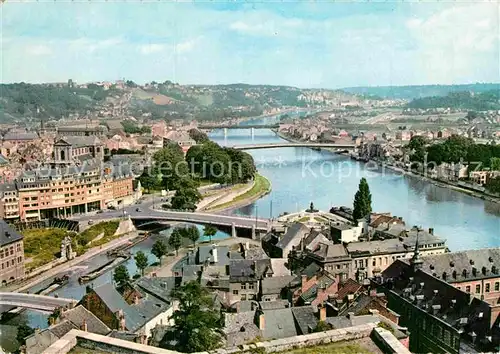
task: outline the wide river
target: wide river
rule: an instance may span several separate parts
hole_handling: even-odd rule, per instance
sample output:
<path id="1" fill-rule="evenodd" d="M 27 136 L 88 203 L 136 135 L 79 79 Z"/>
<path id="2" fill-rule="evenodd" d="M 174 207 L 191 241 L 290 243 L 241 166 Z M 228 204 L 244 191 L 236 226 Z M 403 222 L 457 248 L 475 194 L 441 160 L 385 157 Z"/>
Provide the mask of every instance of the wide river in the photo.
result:
<path id="1" fill-rule="evenodd" d="M 253 157 L 260 173 L 269 179 L 272 185 L 272 192 L 255 203 L 237 210 L 238 214 L 264 217 L 277 216 L 285 212 L 293 212 L 306 209 L 312 201 L 317 209 L 329 210 L 332 205 L 343 205 L 352 207 L 353 200 L 361 177 L 367 178 L 372 196 L 372 209 L 377 212 L 390 212 L 396 216 L 402 216 L 408 226 L 418 225 L 426 228 L 433 227 L 437 236 L 444 238 L 451 251 L 500 246 L 500 204 L 485 201 L 451 189 L 440 187 L 415 177 L 405 176 L 387 169 L 375 169 L 364 163 L 355 161 L 343 156 L 326 151 L 316 151 L 309 148 L 274 148 L 276 149 L 249 150 Z M 250 144 L 286 142 L 269 129 L 255 129 L 253 137 L 250 130 L 228 130 L 226 138 L 222 130 L 213 131 L 209 137 L 221 145 Z M 263 119 L 253 123 L 272 123 L 273 119 Z"/>
<path id="2" fill-rule="evenodd" d="M 446 239 L 448 247 L 453 251 L 500 246 L 500 204 L 492 203 L 449 189 L 440 187 L 414 177 L 406 176 L 387 170 L 369 169 L 367 165 L 327 151 L 316 151 L 309 148 L 278 148 L 262 150 L 250 150 L 260 173 L 270 180 L 273 192 L 252 204 L 234 211 L 238 214 L 266 218 L 275 217 L 285 212 L 293 212 L 306 209 L 312 201 L 317 209 L 327 210 L 333 205 L 351 206 L 361 177 L 366 177 L 372 194 L 373 210 L 379 212 L 390 212 L 394 215 L 403 217 L 408 226 L 417 225 L 426 228 L 433 227 L 436 235 Z M 252 138 L 250 129 L 229 129 L 225 137 L 223 130 L 215 130 L 210 135 L 211 139 L 224 146 L 239 144 L 285 142 L 269 129 L 256 129 Z M 25 311 L 19 316 L 0 326 L 0 345 L 14 349 L 12 339 L 15 335 L 14 326 L 22 322 L 41 327 L 47 327 L 47 315 L 34 311 Z M 60 297 L 81 298 L 85 292 L 85 286 L 78 284 L 77 280 L 80 275 L 100 266 L 108 260 L 107 256 L 103 255 L 91 260 L 72 270 L 70 283 L 56 291 Z M 159 234 L 131 248 L 132 253 L 142 250 L 149 253 L 155 238 L 165 236 Z M 94 286 L 112 281 L 112 276 L 110 271 L 93 281 Z M 267 124 L 275 122 L 274 117 L 247 122 L 242 124 Z M 131 275 L 136 273 L 135 263 L 132 259 L 125 263 Z M 219 232 L 217 238 L 228 237 L 223 233 Z M 151 261 L 156 261 L 156 257 L 149 255 Z"/>

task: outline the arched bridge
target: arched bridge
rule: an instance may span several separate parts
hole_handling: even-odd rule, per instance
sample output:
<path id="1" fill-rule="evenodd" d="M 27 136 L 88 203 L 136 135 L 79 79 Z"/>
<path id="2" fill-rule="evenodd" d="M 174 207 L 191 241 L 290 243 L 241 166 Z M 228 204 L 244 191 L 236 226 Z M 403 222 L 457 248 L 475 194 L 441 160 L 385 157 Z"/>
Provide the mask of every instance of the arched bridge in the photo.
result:
<path id="1" fill-rule="evenodd" d="M 268 219 L 260 219 L 245 217 L 213 214 L 194 212 L 159 211 L 152 210 L 148 210 L 147 213 L 137 212 L 130 212 L 130 218 L 137 220 L 154 220 L 175 221 L 202 224 L 212 224 L 215 226 L 224 226 L 249 229 L 254 229 L 258 231 L 268 231 Z"/>
<path id="2" fill-rule="evenodd" d="M 77 302 L 73 299 L 61 298 L 57 298 L 50 296 L 32 294 L 9 292 L 0 292 L 0 307 L 20 307 L 48 311 L 52 311 L 58 307 L 64 306 Z"/>
<path id="3" fill-rule="evenodd" d="M 256 124 L 254 125 L 212 125 L 214 126 L 206 125 L 200 125 L 199 124 L 198 129 L 210 130 L 215 129 L 268 129 L 274 129 L 279 128 L 279 124 L 266 124 L 264 125 L 260 124 Z"/>
<path id="4" fill-rule="evenodd" d="M 243 150 L 266 149 L 275 148 L 292 147 L 298 147 L 321 148 L 325 148 L 348 149 L 353 149 L 357 147 L 355 144 L 330 143 L 315 143 L 305 142 L 303 143 L 277 143 L 257 144 L 235 145 L 231 148 L 238 150 Z"/>

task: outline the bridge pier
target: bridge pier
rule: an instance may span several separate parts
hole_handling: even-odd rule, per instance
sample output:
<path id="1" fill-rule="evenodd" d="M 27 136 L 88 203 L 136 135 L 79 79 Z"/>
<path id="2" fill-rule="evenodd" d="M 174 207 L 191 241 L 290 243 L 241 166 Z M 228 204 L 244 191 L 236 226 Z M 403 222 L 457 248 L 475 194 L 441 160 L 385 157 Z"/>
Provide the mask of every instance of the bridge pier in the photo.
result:
<path id="1" fill-rule="evenodd" d="M 224 137 L 226 138 L 228 133 L 228 129 L 226 128 L 224 128 Z"/>
<path id="2" fill-rule="evenodd" d="M 234 222 L 233 221 L 231 228 L 231 236 L 234 238 L 238 237 L 237 236 L 236 227 Z"/>
<path id="3" fill-rule="evenodd" d="M 251 136 L 253 142 L 254 139 L 255 127 L 254 129 L 252 126 L 251 131 Z"/>

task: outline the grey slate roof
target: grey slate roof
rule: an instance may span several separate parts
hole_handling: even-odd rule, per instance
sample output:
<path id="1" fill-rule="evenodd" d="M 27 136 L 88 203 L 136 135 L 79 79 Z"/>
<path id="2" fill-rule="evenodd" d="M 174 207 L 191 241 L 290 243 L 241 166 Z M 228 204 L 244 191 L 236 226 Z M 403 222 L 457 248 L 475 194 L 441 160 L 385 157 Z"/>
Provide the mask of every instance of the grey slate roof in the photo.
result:
<path id="1" fill-rule="evenodd" d="M 270 301 L 263 301 L 259 302 L 259 305 L 262 310 L 281 309 L 285 308 L 290 307 L 290 302 L 287 300 L 282 299 L 284 300 Z"/>
<path id="2" fill-rule="evenodd" d="M 449 282 L 468 281 L 472 279 L 483 278 L 498 277 L 500 272 L 500 248 L 484 248 L 486 249 L 471 250 L 456 252 L 445 253 L 437 255 L 422 256 L 422 270 L 439 278 Z M 404 259 L 404 262 L 409 264 L 409 260 Z M 476 276 L 473 272 L 474 267 L 476 270 Z M 464 277 L 464 270 L 468 271 Z M 496 274 L 491 271 L 495 270 Z"/>
<path id="3" fill-rule="evenodd" d="M 17 190 L 16 185 L 13 183 L 1 183 L 0 186 L 0 196 L 2 196 L 4 192 L 15 191 Z"/>
<path id="4" fill-rule="evenodd" d="M 124 314 L 125 318 L 125 323 L 127 330 L 134 332 L 138 329 L 144 324 L 145 320 L 141 314 L 137 311 L 135 307 L 128 305 L 122 297 L 120 293 L 114 288 L 112 284 L 108 283 L 94 288 L 93 290 L 101 299 L 112 312 L 115 313 L 120 310 L 122 310 Z"/>
<path id="5" fill-rule="evenodd" d="M 56 337 L 60 338 L 64 336 L 66 334 L 73 329 L 80 329 L 72 323 L 68 321 L 63 321 L 49 328 L 48 330 L 53 333 Z"/>
<path id="6" fill-rule="evenodd" d="M 4 142 L 5 141 L 12 140 L 14 141 L 19 140 L 34 140 L 40 137 L 37 134 L 33 132 L 20 132 L 10 131 L 12 132 L 7 132 L 3 137 Z"/>
<path id="7" fill-rule="evenodd" d="M 291 308 L 284 308 L 286 309 L 263 310 L 265 323 L 263 331 L 263 339 L 274 339 L 290 337 L 298 335 L 301 332 L 296 328 L 294 317 Z"/>
<path id="8" fill-rule="evenodd" d="M 199 246 L 198 251 L 198 264 L 202 264 L 206 262 L 214 262 L 214 254 L 216 251 L 217 257 L 217 264 L 222 266 L 229 265 L 229 255 L 230 251 L 227 246 L 215 246 L 209 245 L 207 246 Z"/>
<path id="9" fill-rule="evenodd" d="M 2 219 L 0 219 L 0 246 L 4 246 L 9 244 L 15 242 L 19 241 L 23 239 L 23 236 L 18 232 L 12 228 Z"/>
<path id="10" fill-rule="evenodd" d="M 140 277 L 134 284 L 143 292 L 153 295 L 157 297 L 163 301 L 169 303 L 171 302 L 171 292 L 175 287 L 175 277 L 151 277 L 153 278 L 145 277 Z"/>
<path id="11" fill-rule="evenodd" d="M 298 237 L 301 238 L 307 234 L 308 232 L 309 234 L 309 228 L 304 225 L 305 224 L 299 223 L 295 223 L 290 227 L 289 227 L 287 231 L 279 241 L 276 245 L 276 247 L 283 249 L 287 247 L 290 242 L 294 239 Z"/>
<path id="12" fill-rule="evenodd" d="M 102 144 L 98 137 L 96 136 L 64 136 L 59 139 L 56 143 L 57 144 L 61 144 L 66 143 L 74 147 L 83 147 L 100 145 Z"/>
<path id="13" fill-rule="evenodd" d="M 263 295 L 274 294 L 280 294 L 283 288 L 284 288 L 296 277 L 294 276 L 276 276 L 278 277 L 274 277 L 264 278 L 262 279 L 262 283 L 261 290 Z"/>
<path id="14" fill-rule="evenodd" d="M 78 306 L 72 309 L 64 311 L 64 319 L 69 321 L 74 324 L 76 328 L 80 329 L 84 322 L 84 320 L 87 326 L 87 331 L 103 335 L 107 335 L 111 330 L 108 326 L 103 323 L 102 321 L 89 311 L 82 305 L 78 305 Z"/>
<path id="15" fill-rule="evenodd" d="M 312 306 L 302 306 L 298 307 L 292 307 L 291 309 L 298 326 L 299 326 L 301 333 L 299 334 L 306 334 L 311 333 L 318 323 L 318 319 L 316 315 L 316 309 Z"/>

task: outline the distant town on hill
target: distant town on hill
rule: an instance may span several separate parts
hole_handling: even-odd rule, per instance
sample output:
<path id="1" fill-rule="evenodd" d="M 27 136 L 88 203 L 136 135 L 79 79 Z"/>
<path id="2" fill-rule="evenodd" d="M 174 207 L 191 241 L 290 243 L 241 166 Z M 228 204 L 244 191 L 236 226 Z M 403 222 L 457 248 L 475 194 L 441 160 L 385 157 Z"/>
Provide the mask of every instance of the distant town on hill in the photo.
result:
<path id="1" fill-rule="evenodd" d="M 348 93 L 359 95 L 372 96 L 389 99 L 404 99 L 409 100 L 426 97 L 437 96 L 445 96 L 454 92 L 472 92 L 479 93 L 493 90 L 498 92 L 500 89 L 500 83 L 475 83 L 473 84 L 445 85 L 420 85 L 398 86 L 385 86 L 363 87 L 354 87 L 342 88 L 342 90 Z"/>
<path id="2" fill-rule="evenodd" d="M 356 87 L 339 90 L 319 89 L 304 89 L 286 86 L 237 84 L 223 85 L 183 85 L 166 80 L 162 83 L 154 81 L 143 85 L 136 84 L 132 81 L 98 82 L 82 84 L 69 80 L 62 83 L 39 84 L 17 83 L 0 85 L 1 94 L 0 107 L 0 123 L 25 122 L 38 122 L 42 120 L 58 120 L 64 118 L 72 119 L 82 117 L 100 119 L 129 117 L 172 120 L 181 119 L 204 121 L 218 121 L 238 117 L 248 117 L 270 114 L 288 108 L 320 108 L 331 109 L 337 107 L 353 109 L 362 109 L 373 106 L 374 102 L 387 101 L 377 106 L 422 109 L 445 108 L 480 111 L 500 109 L 499 100 L 499 84 L 435 85 L 388 87 Z"/>

